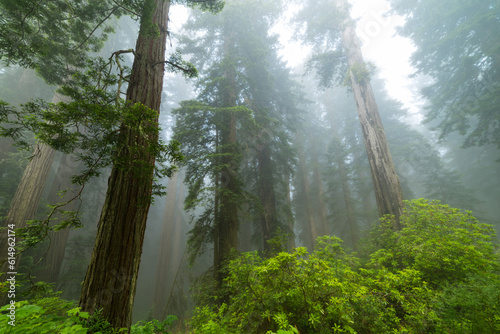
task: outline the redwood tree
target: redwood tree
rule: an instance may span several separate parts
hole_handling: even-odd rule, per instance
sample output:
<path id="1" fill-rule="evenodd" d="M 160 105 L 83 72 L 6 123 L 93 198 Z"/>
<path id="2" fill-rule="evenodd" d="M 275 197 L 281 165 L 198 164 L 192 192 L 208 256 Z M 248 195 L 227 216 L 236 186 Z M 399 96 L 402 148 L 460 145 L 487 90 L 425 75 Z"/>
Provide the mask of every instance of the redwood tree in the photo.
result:
<path id="1" fill-rule="evenodd" d="M 80 303 L 82 310 L 93 312 L 101 309 L 101 315 L 115 327 L 130 327 L 132 310 L 148 212 L 153 190 L 153 185 L 156 144 L 158 140 L 158 119 L 165 66 L 166 39 L 168 32 L 168 13 L 170 5 L 170 0 L 145 0 L 142 6 L 139 34 L 134 52 L 135 57 L 126 95 L 126 108 L 136 109 L 136 126 L 124 124 L 120 127 L 120 147 L 108 183 L 108 188 L 99 223 L 94 249 L 81 292 Z M 214 1 L 209 1 L 203 5 L 217 9 L 219 5 Z"/>
<path id="2" fill-rule="evenodd" d="M 300 21 L 306 23 L 304 34 L 305 40 L 317 46 L 317 50 L 311 59 L 310 63 L 319 73 L 322 84 L 328 86 L 333 82 L 332 78 L 347 85 L 352 89 L 365 142 L 365 146 L 370 165 L 371 173 L 379 215 L 392 214 L 399 218 L 403 209 L 403 197 L 398 177 L 396 173 L 370 82 L 371 72 L 370 65 L 364 61 L 359 40 L 355 32 L 355 23 L 350 17 L 347 0 L 322 0 L 306 5 L 296 18 Z M 348 78 L 343 78 L 346 71 Z M 399 223 L 395 227 L 400 228 Z"/>

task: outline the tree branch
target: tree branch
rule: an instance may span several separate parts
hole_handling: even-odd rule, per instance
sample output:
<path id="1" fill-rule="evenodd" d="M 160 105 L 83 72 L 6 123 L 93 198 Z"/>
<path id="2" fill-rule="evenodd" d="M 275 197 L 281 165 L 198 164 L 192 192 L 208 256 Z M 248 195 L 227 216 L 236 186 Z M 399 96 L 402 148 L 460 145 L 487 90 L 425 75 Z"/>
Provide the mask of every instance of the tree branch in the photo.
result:
<path id="1" fill-rule="evenodd" d="M 76 48 L 73 48 L 73 50 L 79 49 L 81 47 L 85 44 L 99 27 L 120 7 L 118 5 L 111 9 L 111 10 L 109 14 L 99 22 L 85 39 L 85 40 L 80 43 Z"/>

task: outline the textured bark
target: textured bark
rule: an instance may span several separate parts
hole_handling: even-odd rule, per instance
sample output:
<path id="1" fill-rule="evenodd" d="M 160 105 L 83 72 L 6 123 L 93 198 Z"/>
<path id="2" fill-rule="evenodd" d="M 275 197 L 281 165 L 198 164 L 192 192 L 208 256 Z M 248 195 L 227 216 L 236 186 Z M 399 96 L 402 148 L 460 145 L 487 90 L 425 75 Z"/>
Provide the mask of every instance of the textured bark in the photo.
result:
<path id="1" fill-rule="evenodd" d="M 354 69 L 364 67 L 365 63 L 361 51 L 360 43 L 355 31 L 355 25 L 351 18 L 347 15 L 343 23 L 342 41 L 347 53 L 348 62 L 350 67 L 350 80 L 356 103 L 361 126 L 365 141 L 365 145 L 371 170 L 372 180 L 374 186 L 379 215 L 391 214 L 396 217 L 396 229 L 400 229 L 399 221 L 398 217 L 402 214 L 403 206 L 403 197 L 398 177 L 396 173 L 381 120 L 379 115 L 377 106 L 371 86 L 367 78 L 360 78 Z M 337 0 L 338 5 L 341 10 L 347 10 L 347 0 Z"/>
<path id="2" fill-rule="evenodd" d="M 32 158 L 25 169 L 15 194 L 11 202 L 7 216 L 3 223 L 4 227 L 13 224 L 16 229 L 27 227 L 26 221 L 34 218 L 39 205 L 40 201 L 55 155 L 55 151 L 51 148 L 42 144 L 36 144 Z M 0 237 L 0 253 L 1 273 L 10 272 L 15 272 L 15 270 L 11 269 L 6 261 L 7 257 L 7 232 L 3 231 Z M 52 100 L 53 103 L 57 103 L 63 100 L 60 95 L 55 94 Z M 0 304 L 2 305 L 7 301 L 5 295 L 0 297 Z M 16 266 L 21 260 L 21 254 L 16 259 Z M 5 279 L 5 275 L 0 275 L 1 282 Z M 20 241 L 17 237 L 16 241 L 17 245 Z"/>
<path id="3" fill-rule="evenodd" d="M 96 240 L 90 262 L 82 287 L 80 306 L 83 311 L 93 312 L 102 308 L 101 315 L 115 327 L 130 327 L 134 299 L 146 224 L 152 191 L 153 172 L 137 173 L 134 169 L 143 166 L 153 167 L 155 157 L 147 152 L 148 141 L 157 140 L 157 134 L 147 138 L 140 132 L 122 125 L 120 134 L 126 145 L 118 154 L 117 160 L 120 164 L 113 166 L 108 183 L 108 188 L 99 223 Z M 131 103 L 140 103 L 159 112 L 163 82 L 169 2 L 161 0 L 147 0 L 144 6 L 154 5 L 155 9 L 149 22 L 142 17 L 141 28 L 136 45 L 136 52 L 126 98 Z M 158 27 L 158 35 L 145 31 L 152 23 Z M 129 147 L 136 147 L 143 151 L 138 158 Z M 123 168 L 122 162 L 128 164 L 127 168 Z M 158 119 L 155 119 L 153 125 L 157 125 Z"/>
<path id="4" fill-rule="evenodd" d="M 54 157 L 55 151 L 48 146 L 37 144 L 35 150 L 34 155 L 25 170 L 22 177 L 10 206 L 8 213 L 3 225 L 5 227 L 10 225 L 14 225 L 16 229 L 27 227 L 27 220 L 33 219 L 38 208 L 40 200 Z M 7 261 L 7 252 L 8 248 L 7 239 L 7 229 L 1 232 L 0 249 L 0 257 L 2 264 L 0 271 L 1 273 L 12 272 L 16 272 L 16 268 L 10 267 Z M 3 305 L 7 302 L 6 295 L 3 295 L 0 299 L 0 303 Z M 16 256 L 16 267 L 18 266 L 21 259 L 21 255 Z M 5 282 L 5 275 L 0 275 L 0 280 Z M 16 238 L 16 243 L 19 244 L 19 238 Z"/>

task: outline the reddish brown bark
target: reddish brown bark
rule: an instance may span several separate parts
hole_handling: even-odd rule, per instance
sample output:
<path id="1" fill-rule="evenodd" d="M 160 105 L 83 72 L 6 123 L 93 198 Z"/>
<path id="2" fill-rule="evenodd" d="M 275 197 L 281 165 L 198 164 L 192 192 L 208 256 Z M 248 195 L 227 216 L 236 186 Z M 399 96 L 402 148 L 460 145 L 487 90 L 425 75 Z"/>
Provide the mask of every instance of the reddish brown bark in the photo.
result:
<path id="1" fill-rule="evenodd" d="M 113 167 L 108 183 L 108 189 L 100 218 L 96 240 L 88 269 L 82 288 L 80 303 L 82 310 L 92 312 L 102 308 L 101 315 L 115 327 L 130 327 L 134 299 L 146 224 L 152 191 L 153 169 L 155 158 L 148 150 L 149 142 L 157 140 L 157 134 L 148 136 L 135 129 L 121 125 L 121 140 L 126 143 L 118 154 L 117 161 L 122 162 Z M 150 21 L 142 19 L 140 32 L 136 45 L 134 61 L 126 98 L 131 104 L 138 103 L 159 112 L 163 82 L 168 16 L 170 0 L 148 0 L 144 6 L 156 6 Z M 152 123 L 141 124 L 141 126 L 157 126 L 157 117 Z M 152 24 L 157 26 L 157 34 L 149 31 Z M 145 168 L 149 171 L 145 173 L 138 173 L 136 169 Z M 138 156 L 131 148 L 135 148 L 141 152 Z M 124 163 L 128 168 L 123 168 Z"/>

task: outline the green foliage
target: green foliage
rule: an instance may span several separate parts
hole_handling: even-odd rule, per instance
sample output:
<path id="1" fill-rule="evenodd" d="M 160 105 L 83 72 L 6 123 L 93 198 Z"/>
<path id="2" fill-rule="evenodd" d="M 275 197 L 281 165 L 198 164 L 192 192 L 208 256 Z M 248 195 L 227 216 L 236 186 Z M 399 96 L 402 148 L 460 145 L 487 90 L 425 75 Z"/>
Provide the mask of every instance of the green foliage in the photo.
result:
<path id="1" fill-rule="evenodd" d="M 13 307 L 9 304 L 0 308 L 1 317 L 0 328 L 1 333 L 18 333 L 22 334 L 29 333 L 76 333 L 81 334 L 88 332 L 82 325 L 76 313 L 78 309 L 74 309 L 74 303 L 65 301 L 56 297 L 39 299 L 34 304 L 27 301 L 23 301 L 15 303 L 15 313 L 10 310 Z M 8 317 L 12 314 L 15 316 Z M 87 316 L 83 313 L 82 316 Z M 14 321 L 9 324 L 13 319 Z"/>
<path id="2" fill-rule="evenodd" d="M 89 333 L 100 334 L 115 334 L 128 332 L 127 328 L 116 329 L 112 327 L 110 323 L 103 319 L 98 311 L 91 315 L 89 313 L 80 311 L 80 307 L 75 307 L 75 302 L 64 300 L 57 296 L 51 297 L 37 297 L 33 299 L 17 302 L 12 306 L 9 304 L 0 308 L 0 333 L 20 333 L 18 334 L 35 333 L 85 334 Z M 140 321 L 132 326 L 130 333 L 135 334 L 156 334 L 160 333 L 167 334 L 169 333 L 168 329 L 177 318 L 171 315 L 161 322 L 155 319 L 147 322 Z"/>
<path id="3" fill-rule="evenodd" d="M 136 334 L 150 334 L 163 333 L 167 334 L 170 333 L 166 330 L 177 320 L 177 316 L 170 315 L 165 318 L 165 320 L 161 321 L 154 319 L 148 322 L 139 321 L 138 323 L 134 324 L 131 328 L 131 333 Z"/>
<path id="4" fill-rule="evenodd" d="M 439 203 L 439 201 L 428 201 L 423 199 L 408 202 L 404 210 L 404 214 L 401 218 L 402 230 L 396 233 L 392 229 L 394 222 L 394 217 L 383 217 L 379 226 L 372 229 L 372 240 L 379 249 L 371 255 L 373 266 L 381 265 L 391 270 L 400 270 L 404 268 L 411 268 L 419 271 L 422 275 L 424 280 L 435 287 L 448 283 L 459 283 L 465 281 L 469 275 L 481 274 L 498 269 L 498 259 L 493 242 L 495 235 L 494 229 L 489 225 L 479 223 L 469 211 L 464 212 Z"/>
<path id="5" fill-rule="evenodd" d="M 313 54 L 307 61 L 307 69 L 316 71 L 320 86 L 328 88 L 336 84 L 340 84 L 346 81 L 345 74 L 348 70 L 347 60 L 343 50 L 334 50 L 317 54 Z"/>
<path id="6" fill-rule="evenodd" d="M 5 122 L 0 126 L 0 135 L 12 137 L 20 147 L 30 149 L 30 140 L 25 139 L 26 130 L 34 134 L 38 141 L 64 153 L 72 153 L 84 166 L 80 174 L 72 175 L 72 183 L 83 188 L 91 178 L 98 176 L 106 168 L 113 165 L 133 173 L 138 177 L 148 180 L 154 178 L 152 197 L 164 195 L 166 187 L 157 181 L 163 178 L 170 177 L 177 168 L 174 164 L 182 160 L 179 142 L 173 140 L 167 143 L 159 139 L 158 112 L 139 103 L 129 103 L 119 97 L 122 84 L 130 70 L 120 64 L 120 57 L 116 56 L 106 60 L 99 57 L 88 60 L 85 71 L 75 73 L 70 81 L 59 89 L 59 93 L 67 99 L 58 103 L 48 103 L 42 100 L 37 100 L 26 103 L 19 110 L 4 103 L 0 103 L 0 119 Z M 63 202 L 49 206 L 50 211 L 45 219 L 31 221 L 30 225 L 19 233 L 23 238 L 24 248 L 31 247 L 45 238 L 50 230 L 57 230 L 68 227 L 81 227 L 78 212 L 64 211 L 64 206 L 70 202 Z M 54 225 L 48 222 L 59 213 L 66 218 Z M 151 157 L 155 157 L 155 164 L 151 164 Z M 69 201 L 77 199 L 81 192 Z"/>
<path id="7" fill-rule="evenodd" d="M 120 98 L 120 87 L 129 69 L 122 67 L 117 59 L 105 60 L 99 57 L 88 61 L 85 71 L 75 73 L 72 79 L 58 91 L 69 99 L 55 104 L 39 100 L 28 102 L 20 111 L 2 104 L 0 117 L 9 125 L 0 127 L 1 135 L 13 137 L 20 145 L 29 146 L 23 138 L 23 131 L 27 129 L 34 133 L 39 141 L 65 153 L 74 153 L 85 165 L 84 171 L 79 175 L 73 177 L 73 183 L 83 185 L 91 178 L 99 175 L 102 169 L 115 163 L 138 174 L 151 174 L 145 163 L 146 157 L 152 155 L 156 157 L 155 176 L 159 178 L 171 175 L 175 168 L 172 164 L 182 159 L 179 150 L 179 142 L 173 141 L 167 144 L 158 139 L 159 128 L 156 123 L 158 112 L 138 103 L 130 104 Z M 127 128 L 148 142 L 144 150 L 141 142 L 132 147 L 123 134 Z M 117 161 L 117 151 L 128 150 L 134 154 L 135 159 L 124 161 Z M 164 189 L 158 185 L 154 195 L 162 195 Z M 7 121 L 9 115 L 15 115 L 16 119 Z"/>
<path id="8" fill-rule="evenodd" d="M 383 217 L 380 226 L 374 227 L 368 240 L 373 247 L 372 261 L 363 267 L 355 254 L 347 254 L 341 246 L 341 240 L 335 237 L 318 238 L 314 252 L 310 253 L 304 248 L 297 248 L 290 253 L 282 252 L 270 258 L 262 258 L 255 252 L 245 253 L 230 263 L 224 289 L 228 289 L 230 297 L 228 303 L 218 307 L 200 306 L 191 321 L 192 333 L 474 333 L 497 333 L 500 319 L 498 259 L 495 249 L 491 227 L 477 222 L 471 215 L 435 202 L 421 200 L 409 201 L 402 219 L 404 230 L 397 232 L 392 231 L 391 217 Z M 461 262 L 444 260 L 452 255 L 456 256 Z"/>
<path id="9" fill-rule="evenodd" d="M 375 65 L 370 62 L 366 62 L 362 64 L 357 63 L 351 66 L 346 77 L 344 81 L 344 85 L 351 86 L 351 77 L 353 77 L 356 82 L 360 84 L 366 84 L 370 82 L 371 78 L 375 72 Z"/>
<path id="10" fill-rule="evenodd" d="M 416 69 L 416 74 L 432 77 L 431 83 L 422 89 L 422 95 L 430 101 L 427 111 L 427 122 L 433 121 L 440 133 L 440 139 L 444 138 L 453 132 L 457 132 L 465 136 L 464 147 L 493 144 L 500 148 L 498 100 L 500 89 L 500 64 L 498 56 L 500 52 L 499 34 L 494 33 L 500 30 L 500 7 L 496 1 L 480 1 L 466 0 L 458 2 L 451 0 L 428 0 L 422 1 L 392 0 L 393 11 L 405 17 L 405 23 L 398 31 L 402 36 L 410 38 L 416 47 L 411 59 L 412 64 Z"/>
<path id="11" fill-rule="evenodd" d="M 198 72 L 195 66 L 191 63 L 183 59 L 180 50 L 177 49 L 175 52 L 170 55 L 169 59 L 165 62 L 167 66 L 168 71 L 174 73 L 181 72 L 185 77 L 190 78 L 194 78 L 198 77 Z"/>
<path id="12" fill-rule="evenodd" d="M 41 76 L 50 84 L 59 84 L 71 74 L 75 68 L 83 66 L 87 58 L 86 52 L 96 52 L 100 50 L 109 33 L 114 32 L 107 19 L 112 16 L 118 17 L 127 12 L 126 8 L 111 0 L 90 0 L 85 2 L 70 0 L 57 0 L 42 4 L 36 1 L 24 0 L 1 0 L 0 5 L 0 59 L 8 65 L 17 64 L 23 67 L 36 69 Z"/>
<path id="13" fill-rule="evenodd" d="M 207 246 L 213 239 L 214 215 L 214 191 L 218 192 L 219 196 L 229 198 L 237 203 L 241 203 L 244 197 L 238 191 L 222 190 L 220 185 L 215 183 L 216 175 L 226 173 L 230 169 L 232 180 L 239 183 L 237 172 L 241 155 L 238 144 L 221 143 L 221 133 L 228 131 L 228 120 L 234 113 L 238 125 L 248 129 L 254 126 L 252 112 L 246 106 L 222 107 L 213 107 L 201 102 L 192 100 L 181 102 L 179 108 L 172 111 L 177 117 L 177 122 L 174 129 L 175 139 L 182 143 L 182 152 L 185 158 L 186 174 L 185 179 L 188 185 L 188 194 L 185 200 L 185 209 L 193 212 L 198 207 L 203 207 L 204 211 L 199 215 L 193 215 L 194 227 L 190 234 L 188 245 L 188 250 L 190 254 L 190 262 L 205 251 Z"/>

